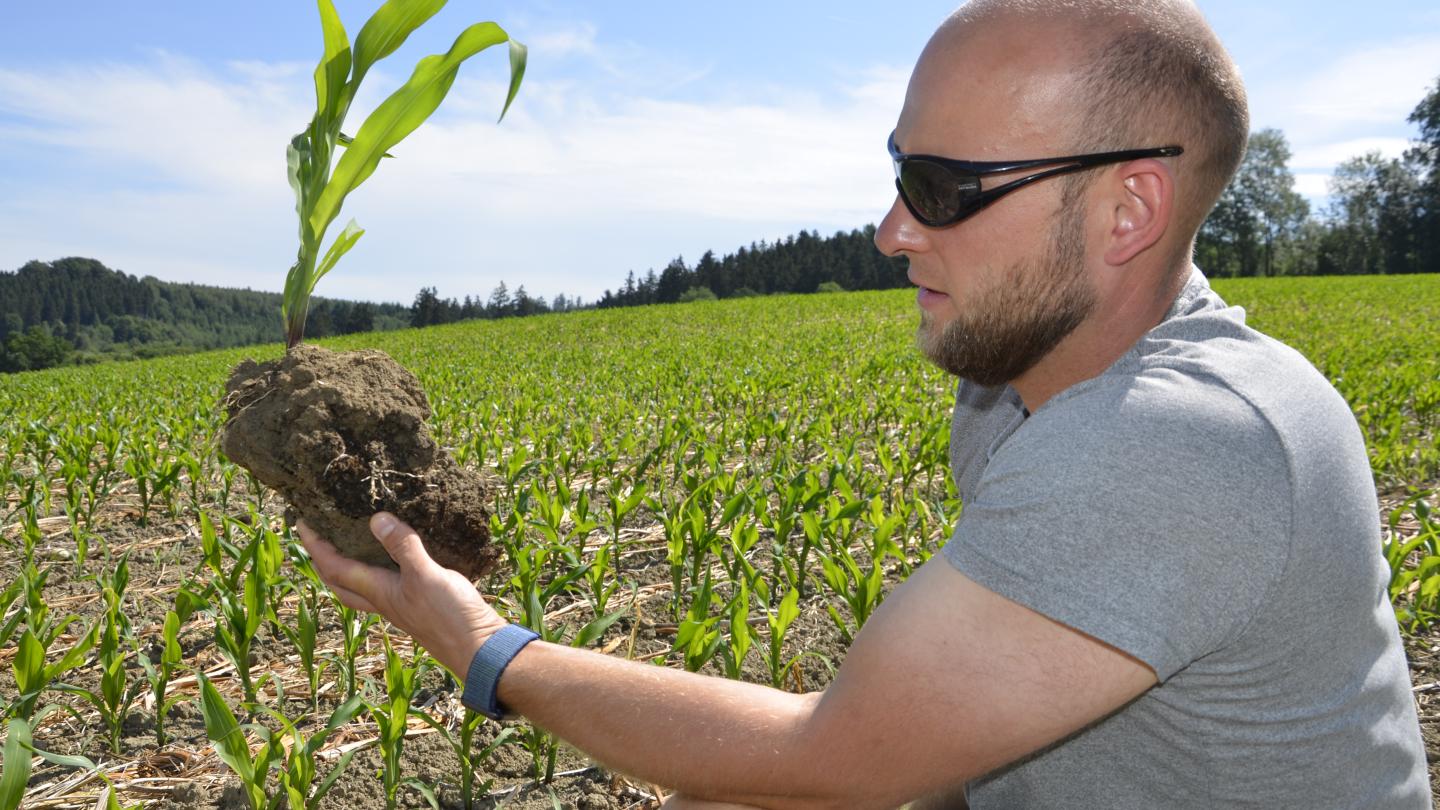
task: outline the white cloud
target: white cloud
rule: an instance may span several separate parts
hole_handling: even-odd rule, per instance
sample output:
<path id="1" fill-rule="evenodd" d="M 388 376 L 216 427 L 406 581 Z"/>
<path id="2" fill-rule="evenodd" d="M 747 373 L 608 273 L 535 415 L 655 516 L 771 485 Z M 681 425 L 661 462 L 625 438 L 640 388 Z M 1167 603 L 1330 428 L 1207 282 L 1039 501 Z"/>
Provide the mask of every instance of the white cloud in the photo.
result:
<path id="1" fill-rule="evenodd" d="M 410 136 L 350 200 L 340 218 L 356 217 L 369 231 L 338 271 L 322 283 L 321 294 L 407 300 L 421 284 L 436 283 L 444 296 L 486 291 L 502 278 L 540 294 L 579 293 L 590 298 L 622 281 L 626 270 L 657 267 L 681 251 L 693 259 L 707 246 L 725 252 L 744 242 L 810 228 L 851 228 L 880 218 L 893 194 L 881 142 L 895 120 L 904 91 L 905 71 L 880 66 L 845 76 L 830 100 L 794 88 L 772 87 L 756 100 L 678 101 L 663 93 L 598 92 L 581 81 L 528 81 L 503 125 L 493 123 L 504 96 L 503 67 L 487 64 L 458 81 L 441 114 Z M 140 275 L 277 290 L 294 252 L 293 198 L 283 176 L 283 144 L 310 117 L 309 67 L 245 62 L 216 72 L 184 59 L 163 55 L 149 63 L 75 67 L 52 72 L 0 69 L 0 136 L 56 163 L 32 169 L 42 177 L 26 188 L 9 181 L 0 209 L 0 268 L 69 254 L 90 255 Z M 398 81 L 379 76 L 357 102 L 348 130 Z M 571 32 L 573 50 L 581 53 L 595 33 L 582 27 Z"/>
<path id="2" fill-rule="evenodd" d="M 1296 192 L 1313 200 L 1326 197 L 1329 193 L 1329 186 L 1330 174 L 1326 173 L 1306 172 L 1294 172 L 1294 178 L 1295 182 L 1294 187 Z"/>
<path id="3" fill-rule="evenodd" d="M 1311 120 L 1316 125 L 1393 124 L 1406 118 L 1423 96 L 1440 69 L 1440 36 L 1404 37 L 1391 42 L 1375 43 L 1341 55 L 1305 81 L 1294 94 L 1293 108 L 1298 117 Z"/>
<path id="4" fill-rule="evenodd" d="M 524 37 L 524 44 L 536 52 L 545 53 L 548 58 L 556 59 L 571 55 L 580 55 L 591 56 L 597 53 L 596 42 L 597 29 L 593 23 L 582 22 L 570 27 L 554 29 L 530 34 Z"/>
<path id="5" fill-rule="evenodd" d="M 1331 168 L 1351 158 L 1373 151 L 1378 151 L 1385 158 L 1399 158 L 1411 143 L 1408 139 L 1401 137 L 1367 137 L 1308 146 L 1294 152 L 1290 165 L 1293 169 Z"/>

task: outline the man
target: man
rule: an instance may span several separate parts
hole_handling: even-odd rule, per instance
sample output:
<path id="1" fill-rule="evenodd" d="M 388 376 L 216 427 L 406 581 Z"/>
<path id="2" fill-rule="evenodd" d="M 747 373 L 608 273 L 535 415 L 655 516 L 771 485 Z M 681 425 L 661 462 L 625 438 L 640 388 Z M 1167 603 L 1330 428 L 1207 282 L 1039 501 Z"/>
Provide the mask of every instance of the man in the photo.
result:
<path id="1" fill-rule="evenodd" d="M 1239 163 L 1249 127 L 1243 90 L 1233 65 L 1196 9 L 1177 0 L 976 0 L 941 26 L 918 61 L 891 144 L 900 195 L 875 236 L 882 252 L 908 257 L 922 315 L 919 342 L 929 358 L 959 377 L 951 459 L 966 507 L 949 544 L 889 597 L 857 637 L 831 686 L 822 694 L 796 695 L 536 642 L 505 653 L 497 700 L 614 768 L 678 790 L 672 806 L 835 807 L 1028 807 L 1429 807 L 1429 788 L 1404 656 L 1385 592 L 1373 487 L 1360 433 L 1341 398 L 1301 356 L 1243 326 L 1243 312 L 1225 308 L 1189 264 L 1195 232 Z M 317 568 L 347 604 L 383 613 L 456 673 L 467 674 L 504 623 L 461 576 L 437 567 L 409 529 L 380 514 L 372 526 L 401 568 L 398 574 L 347 561 L 302 527 Z"/>

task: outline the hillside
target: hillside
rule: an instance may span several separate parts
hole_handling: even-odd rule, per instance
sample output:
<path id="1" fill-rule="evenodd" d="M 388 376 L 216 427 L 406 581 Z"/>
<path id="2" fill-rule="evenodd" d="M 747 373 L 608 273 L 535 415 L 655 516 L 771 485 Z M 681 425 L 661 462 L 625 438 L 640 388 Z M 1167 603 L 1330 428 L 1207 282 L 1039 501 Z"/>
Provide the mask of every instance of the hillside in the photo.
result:
<path id="1" fill-rule="evenodd" d="M 50 262 L 31 261 L 14 272 L 0 273 L 0 370 L 15 371 L 52 365 L 72 348 L 80 361 L 145 357 L 262 343 L 281 340 L 280 294 L 164 281 L 148 276 L 142 278 L 109 268 L 95 259 L 72 257 Z M 396 304 L 376 304 L 313 298 L 306 334 L 316 337 L 409 326 L 409 308 Z"/>

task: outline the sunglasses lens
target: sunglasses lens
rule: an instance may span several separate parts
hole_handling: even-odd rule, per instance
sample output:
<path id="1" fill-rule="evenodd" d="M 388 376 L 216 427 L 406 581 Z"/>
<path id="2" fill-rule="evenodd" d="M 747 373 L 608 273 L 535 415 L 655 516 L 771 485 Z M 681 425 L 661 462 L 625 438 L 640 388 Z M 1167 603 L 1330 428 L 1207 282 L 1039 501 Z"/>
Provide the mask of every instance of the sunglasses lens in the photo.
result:
<path id="1" fill-rule="evenodd" d="M 979 180 L 976 176 L 959 174 L 941 165 L 921 159 L 912 159 L 901 160 L 897 174 L 902 191 L 913 209 L 927 225 L 936 225 L 950 221 L 960 212 L 965 201 L 979 193 Z"/>

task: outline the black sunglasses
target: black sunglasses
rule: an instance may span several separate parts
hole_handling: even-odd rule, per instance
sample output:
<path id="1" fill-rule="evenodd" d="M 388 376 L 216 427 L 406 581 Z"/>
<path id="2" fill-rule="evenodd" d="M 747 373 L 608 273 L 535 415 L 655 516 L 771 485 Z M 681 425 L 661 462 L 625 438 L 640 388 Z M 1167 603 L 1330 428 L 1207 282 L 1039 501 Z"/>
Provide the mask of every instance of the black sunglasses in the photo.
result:
<path id="1" fill-rule="evenodd" d="M 958 160 L 929 155 L 902 153 L 896 148 L 893 130 L 888 139 L 888 149 L 894 164 L 897 190 L 909 211 L 922 224 L 934 228 L 952 225 L 976 213 L 1004 195 L 1039 180 L 1103 165 L 1150 157 L 1169 157 L 1183 154 L 1183 148 L 1179 146 L 1129 150 L 1031 160 L 980 162 Z M 982 177 L 1044 166 L 1055 167 L 982 191 L 979 181 Z"/>

